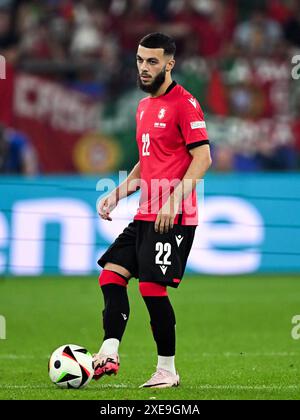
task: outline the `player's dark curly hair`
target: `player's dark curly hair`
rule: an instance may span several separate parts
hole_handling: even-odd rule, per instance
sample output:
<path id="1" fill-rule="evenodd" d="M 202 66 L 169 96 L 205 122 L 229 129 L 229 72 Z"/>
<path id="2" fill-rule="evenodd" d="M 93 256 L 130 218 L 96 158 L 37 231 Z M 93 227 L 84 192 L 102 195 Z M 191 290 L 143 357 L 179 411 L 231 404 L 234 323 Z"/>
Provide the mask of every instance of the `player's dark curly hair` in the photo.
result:
<path id="1" fill-rule="evenodd" d="M 176 51 L 176 46 L 175 42 L 172 38 L 167 35 L 161 33 L 155 32 L 157 33 L 151 33 L 145 36 L 140 40 L 139 45 L 140 45 L 146 48 L 160 48 L 164 49 L 164 54 L 166 55 L 170 55 L 174 56 Z"/>

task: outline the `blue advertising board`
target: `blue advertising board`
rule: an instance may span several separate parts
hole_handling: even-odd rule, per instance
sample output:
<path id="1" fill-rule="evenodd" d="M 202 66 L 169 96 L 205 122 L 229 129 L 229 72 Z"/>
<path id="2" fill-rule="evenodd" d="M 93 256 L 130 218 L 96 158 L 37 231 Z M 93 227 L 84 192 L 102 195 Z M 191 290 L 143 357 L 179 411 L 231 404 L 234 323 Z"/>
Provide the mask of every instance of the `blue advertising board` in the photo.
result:
<path id="1" fill-rule="evenodd" d="M 50 273 L 69 275 L 78 274 L 92 274 L 99 270 L 97 263 L 99 256 L 132 219 L 135 213 L 139 197 L 138 193 L 131 196 L 126 203 L 121 201 L 112 214 L 113 222 L 104 221 L 99 218 L 96 211 L 96 202 L 100 194 L 103 185 L 110 189 L 118 182 L 119 174 L 108 174 L 100 179 L 96 177 L 60 176 L 26 178 L 18 177 L 0 177 L 0 275 L 40 275 Z M 300 174 L 273 174 L 210 174 L 206 177 L 204 187 L 204 201 L 201 196 L 203 184 L 199 190 L 199 209 L 200 221 L 187 267 L 190 272 L 229 275 L 258 272 L 300 272 Z"/>

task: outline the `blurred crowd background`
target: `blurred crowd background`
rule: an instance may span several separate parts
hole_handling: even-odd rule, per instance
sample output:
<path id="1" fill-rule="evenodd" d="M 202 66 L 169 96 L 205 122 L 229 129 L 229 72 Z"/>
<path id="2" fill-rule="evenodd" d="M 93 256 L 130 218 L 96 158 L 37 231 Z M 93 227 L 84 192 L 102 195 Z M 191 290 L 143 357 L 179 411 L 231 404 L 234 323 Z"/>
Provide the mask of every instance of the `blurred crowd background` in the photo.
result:
<path id="1" fill-rule="evenodd" d="M 198 99 L 205 113 L 213 152 L 213 170 L 221 172 L 242 171 L 292 171 L 300 169 L 300 82 L 293 57 L 300 55 L 300 1 L 294 0 L 42 0 L 0 0 L 0 54 L 5 60 L 5 69 L 0 65 L 0 173 L 46 174 L 51 173 L 98 173 L 131 168 L 138 158 L 135 142 L 135 112 L 139 99 L 144 95 L 136 87 L 136 68 L 135 57 L 138 40 L 147 33 L 157 31 L 164 32 L 174 37 L 177 45 L 176 68 L 173 77 Z"/>

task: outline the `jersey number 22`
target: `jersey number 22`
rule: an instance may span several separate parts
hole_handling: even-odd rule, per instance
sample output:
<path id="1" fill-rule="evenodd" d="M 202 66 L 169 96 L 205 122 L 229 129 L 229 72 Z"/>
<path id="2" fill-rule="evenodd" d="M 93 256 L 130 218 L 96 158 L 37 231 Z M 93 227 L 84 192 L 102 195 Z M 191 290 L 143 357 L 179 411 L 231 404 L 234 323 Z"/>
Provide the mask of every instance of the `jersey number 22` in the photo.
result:
<path id="1" fill-rule="evenodd" d="M 150 144 L 150 138 L 149 133 L 142 135 L 142 141 L 143 145 L 142 150 L 142 156 L 150 156 L 149 148 Z"/>

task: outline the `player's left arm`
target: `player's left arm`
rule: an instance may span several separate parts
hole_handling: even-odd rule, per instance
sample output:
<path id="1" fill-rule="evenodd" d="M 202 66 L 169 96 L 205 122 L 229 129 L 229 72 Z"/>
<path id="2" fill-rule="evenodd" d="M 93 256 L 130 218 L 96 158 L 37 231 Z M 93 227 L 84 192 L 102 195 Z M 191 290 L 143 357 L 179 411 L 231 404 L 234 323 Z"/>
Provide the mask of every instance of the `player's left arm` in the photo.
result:
<path id="1" fill-rule="evenodd" d="M 177 214 L 181 203 L 183 199 L 187 198 L 196 186 L 198 182 L 202 179 L 212 163 L 210 152 L 210 148 L 208 144 L 204 144 L 190 150 L 190 154 L 192 155 L 192 160 L 184 176 L 181 181 L 176 187 L 171 195 L 159 212 L 156 219 L 155 226 L 155 231 L 162 233 L 168 231 L 173 228 L 176 215 Z"/>
<path id="2" fill-rule="evenodd" d="M 206 124 L 204 120 L 204 115 L 199 103 L 195 98 L 185 96 L 178 105 L 179 112 L 178 115 L 178 124 L 187 148 L 189 152 L 192 156 L 192 160 L 184 176 L 179 184 L 178 184 L 169 198 L 159 211 L 155 223 L 155 230 L 161 233 L 166 232 L 174 226 L 174 220 L 179 209 L 181 203 L 192 191 L 196 186 L 198 181 L 203 178 L 205 173 L 211 165 L 211 159 L 208 135 L 206 129 Z"/>
<path id="3" fill-rule="evenodd" d="M 190 154 L 191 154 L 193 158 L 182 180 L 176 187 L 173 192 L 174 200 L 180 204 L 181 201 L 189 196 L 189 195 L 196 186 L 198 182 L 202 179 L 207 171 L 211 165 L 212 161 L 210 152 L 210 148 L 208 144 L 204 144 L 202 145 L 190 150 Z"/>

